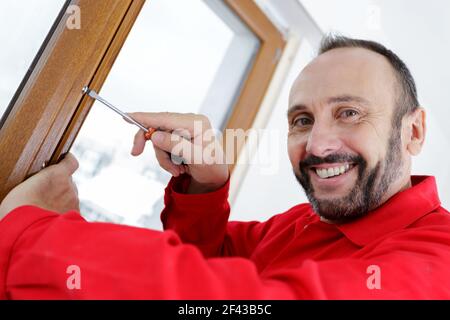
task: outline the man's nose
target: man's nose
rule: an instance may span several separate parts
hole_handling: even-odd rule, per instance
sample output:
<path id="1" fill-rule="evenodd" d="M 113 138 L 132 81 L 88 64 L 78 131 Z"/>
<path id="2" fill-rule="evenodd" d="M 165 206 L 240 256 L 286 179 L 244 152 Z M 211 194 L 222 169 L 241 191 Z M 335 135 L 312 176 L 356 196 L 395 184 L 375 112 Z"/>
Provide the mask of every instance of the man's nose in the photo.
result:
<path id="1" fill-rule="evenodd" d="M 308 137 L 306 148 L 306 152 L 315 156 L 320 157 L 325 157 L 329 155 L 334 153 L 342 148 L 342 142 L 337 134 L 330 125 L 320 124 L 316 122 L 313 127 Z"/>

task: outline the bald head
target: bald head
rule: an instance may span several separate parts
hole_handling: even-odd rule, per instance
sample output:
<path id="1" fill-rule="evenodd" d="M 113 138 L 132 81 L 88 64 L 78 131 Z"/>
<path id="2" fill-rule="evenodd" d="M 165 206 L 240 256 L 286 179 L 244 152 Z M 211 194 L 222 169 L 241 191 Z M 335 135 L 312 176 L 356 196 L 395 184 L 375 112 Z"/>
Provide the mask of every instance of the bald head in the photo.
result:
<path id="1" fill-rule="evenodd" d="M 290 107 L 315 102 L 323 102 L 334 97 L 339 97 L 346 96 L 358 98 L 372 104 L 383 106 L 392 109 L 395 105 L 397 96 L 399 93 L 398 86 L 398 82 L 393 69 L 387 60 L 382 56 L 369 50 L 361 48 L 338 48 L 326 52 L 320 55 L 304 68 L 294 83 L 291 90 L 290 97 Z"/>
<path id="2" fill-rule="evenodd" d="M 319 51 L 319 55 L 334 49 L 343 48 L 362 48 L 378 54 L 384 57 L 388 62 L 392 68 L 397 80 L 397 108 L 393 118 L 393 125 L 398 127 L 402 118 L 406 114 L 410 114 L 417 110 L 419 106 L 415 82 L 410 71 L 406 65 L 395 53 L 379 43 L 367 40 L 355 39 L 337 35 L 328 35 L 323 38 L 321 44 Z"/>

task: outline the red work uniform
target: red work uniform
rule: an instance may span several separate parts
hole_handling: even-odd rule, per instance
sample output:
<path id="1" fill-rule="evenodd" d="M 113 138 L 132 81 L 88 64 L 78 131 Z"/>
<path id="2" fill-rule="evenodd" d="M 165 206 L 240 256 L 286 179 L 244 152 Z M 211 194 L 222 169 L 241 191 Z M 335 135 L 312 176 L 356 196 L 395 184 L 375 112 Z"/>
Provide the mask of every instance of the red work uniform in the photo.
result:
<path id="1" fill-rule="evenodd" d="M 0 221 L 0 298 L 19 299 L 104 299 L 342 299 L 346 298 L 391 299 L 411 298 L 415 299 L 450 298 L 450 214 L 441 207 L 434 177 L 412 177 L 412 187 L 395 195 L 388 201 L 365 217 L 351 223 L 338 225 L 322 222 L 308 204 L 301 204 L 264 222 L 229 222 L 228 185 L 212 193 L 193 195 L 183 194 L 188 177 L 172 179 L 166 189 L 165 202 L 166 206 L 162 213 L 164 232 L 105 223 L 88 223 L 76 212 L 58 214 L 30 206 L 17 208 Z M 69 278 L 75 275 L 72 270 L 78 270 L 79 286 L 69 286 Z"/>

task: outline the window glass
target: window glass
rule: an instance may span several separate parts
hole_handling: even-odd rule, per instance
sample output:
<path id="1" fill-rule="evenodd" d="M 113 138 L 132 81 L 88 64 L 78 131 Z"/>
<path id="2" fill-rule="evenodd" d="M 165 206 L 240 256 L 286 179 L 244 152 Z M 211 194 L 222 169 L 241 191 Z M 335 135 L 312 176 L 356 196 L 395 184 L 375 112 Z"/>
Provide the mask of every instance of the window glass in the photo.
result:
<path id="1" fill-rule="evenodd" d="M 140 111 L 161 111 L 202 113 L 209 116 L 215 129 L 223 128 L 249 69 L 259 48 L 259 40 L 234 13 L 222 1 L 176 0 L 154 0 L 146 2 L 121 51 L 99 95 L 125 112 Z M 71 150 L 80 161 L 80 167 L 74 177 L 79 190 L 81 212 L 88 220 L 105 221 L 161 229 L 159 215 L 162 209 L 164 188 L 170 178 L 169 174 L 159 168 L 150 143 L 142 156 L 135 158 L 130 155 L 133 138 L 137 128 L 127 123 L 118 115 L 100 103 L 95 102 Z"/>
<path id="2" fill-rule="evenodd" d="M 29 0 L 25 1 L 9 0 L 1 0 L 0 5 L 0 42 L 2 45 L 0 52 L 0 118 L 2 117 L 19 85 L 26 73 L 39 49 L 65 2 L 64 0 Z"/>

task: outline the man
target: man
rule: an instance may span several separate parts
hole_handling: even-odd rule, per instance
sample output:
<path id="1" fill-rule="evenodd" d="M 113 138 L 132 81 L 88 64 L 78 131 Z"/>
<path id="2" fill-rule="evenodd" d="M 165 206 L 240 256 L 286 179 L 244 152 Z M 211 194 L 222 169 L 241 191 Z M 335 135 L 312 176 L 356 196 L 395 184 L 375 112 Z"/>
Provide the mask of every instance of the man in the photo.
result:
<path id="1" fill-rule="evenodd" d="M 7 196 L 0 207 L 0 214 L 5 216 L 0 223 L 0 297 L 14 299 L 37 298 L 124 298 L 195 299 L 199 298 L 304 299 L 374 298 L 378 299 L 423 298 L 450 298 L 450 215 L 440 206 L 434 177 L 410 177 L 411 157 L 420 152 L 425 136 L 425 110 L 418 105 L 414 81 L 404 63 L 393 53 L 377 43 L 340 37 L 329 37 L 324 40 L 319 54 L 299 75 L 290 92 L 288 150 L 294 173 L 310 200 L 310 204 L 301 204 L 265 222 L 228 222 L 229 208 L 227 200 L 229 174 L 227 166 L 218 161 L 214 163 L 194 163 L 186 150 L 205 149 L 204 141 L 193 133 L 193 123 L 200 120 L 206 128 L 210 125 L 205 117 L 191 114 L 137 113 L 131 115 L 148 126 L 162 128 L 151 137 L 159 164 L 174 176 L 166 189 L 165 206 L 161 217 L 166 231 L 162 232 L 109 224 L 87 223 L 78 214 L 78 201 L 71 177 L 78 165 L 70 154 L 59 164 L 44 170 L 17 187 Z M 143 152 L 145 141 L 142 131 L 137 133 L 132 152 L 134 156 Z M 171 163 L 168 151 L 184 158 L 187 164 Z M 175 139 L 179 128 L 191 134 L 191 139 Z M 214 153 L 219 160 L 223 155 L 218 147 Z M 175 148 L 181 142 L 185 148 Z"/>

